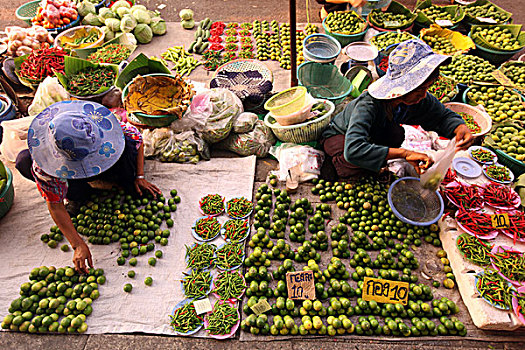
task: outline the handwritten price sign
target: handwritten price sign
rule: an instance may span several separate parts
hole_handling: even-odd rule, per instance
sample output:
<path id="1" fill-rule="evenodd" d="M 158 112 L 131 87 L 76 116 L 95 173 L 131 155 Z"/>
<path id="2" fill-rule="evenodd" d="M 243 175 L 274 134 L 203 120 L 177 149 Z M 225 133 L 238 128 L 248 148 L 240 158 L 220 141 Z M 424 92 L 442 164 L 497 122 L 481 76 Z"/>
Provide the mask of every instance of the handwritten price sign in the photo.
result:
<path id="1" fill-rule="evenodd" d="M 384 280 L 375 278 L 365 277 L 362 293 L 362 298 L 367 301 L 373 300 L 377 302 L 386 303 L 400 303 L 407 306 L 409 289 L 409 283 L 396 281 Z"/>
<path id="2" fill-rule="evenodd" d="M 316 299 L 313 271 L 299 271 L 295 272 L 288 272 L 286 275 L 286 279 L 288 292 L 288 296 L 290 299 L 303 300 L 307 299 L 312 300 Z"/>
<path id="3" fill-rule="evenodd" d="M 491 215 L 492 226 L 497 229 L 509 228 L 510 224 L 509 214 L 505 213 L 501 213 L 497 214 Z"/>

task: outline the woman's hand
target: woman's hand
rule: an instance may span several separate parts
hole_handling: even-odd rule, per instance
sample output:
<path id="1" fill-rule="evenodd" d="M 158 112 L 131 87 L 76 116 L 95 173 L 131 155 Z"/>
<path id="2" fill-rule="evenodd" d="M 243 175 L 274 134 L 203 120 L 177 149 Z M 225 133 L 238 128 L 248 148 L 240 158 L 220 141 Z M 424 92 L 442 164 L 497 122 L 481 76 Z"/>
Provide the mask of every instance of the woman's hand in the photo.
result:
<path id="1" fill-rule="evenodd" d="M 143 178 L 137 178 L 135 181 L 135 188 L 137 192 L 141 197 L 144 189 L 150 193 L 155 197 L 162 194 L 159 188 L 155 185 L 149 182 Z"/>
<path id="2" fill-rule="evenodd" d="M 421 170 L 426 169 L 427 169 L 433 164 L 433 160 L 427 155 L 425 154 L 407 150 L 406 153 L 405 157 L 406 161 L 412 165 L 415 169 L 418 174 L 421 174 Z"/>
<path id="3" fill-rule="evenodd" d="M 86 259 L 88 262 L 89 267 L 93 268 L 92 256 L 90 251 L 87 245 L 83 242 L 77 246 L 74 250 L 73 261 L 76 270 L 81 273 L 89 273 L 88 269 L 86 265 Z"/>
<path id="4" fill-rule="evenodd" d="M 461 124 L 454 131 L 456 139 L 456 149 L 460 149 L 465 150 L 474 142 L 474 138 L 470 130 L 465 124 Z"/>

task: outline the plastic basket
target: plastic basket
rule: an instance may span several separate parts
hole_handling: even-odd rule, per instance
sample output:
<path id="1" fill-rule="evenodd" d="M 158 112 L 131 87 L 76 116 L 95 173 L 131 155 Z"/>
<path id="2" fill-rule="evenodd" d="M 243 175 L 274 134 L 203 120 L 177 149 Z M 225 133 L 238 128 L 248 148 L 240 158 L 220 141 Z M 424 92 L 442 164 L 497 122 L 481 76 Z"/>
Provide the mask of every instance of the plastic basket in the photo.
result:
<path id="1" fill-rule="evenodd" d="M 474 137 L 482 136 L 486 134 L 491 130 L 492 126 L 492 120 L 490 116 L 486 112 L 468 104 L 462 103 L 453 102 L 449 102 L 444 104 L 447 108 L 457 113 L 462 112 L 472 116 L 475 122 L 481 127 L 481 131 L 478 133 L 473 133 Z"/>
<path id="2" fill-rule="evenodd" d="M 305 86 L 313 97 L 323 99 L 329 100 L 335 104 L 337 104 L 344 100 L 351 92 L 353 87 L 351 81 L 343 76 L 335 65 L 312 62 L 305 62 L 298 67 L 297 75 L 299 84 Z"/>
<path id="3" fill-rule="evenodd" d="M 475 51 L 476 55 L 487 60 L 491 63 L 497 66 L 501 65 L 503 63 L 511 58 L 516 54 L 523 50 L 523 47 L 516 50 L 510 51 L 498 51 L 487 48 L 480 45 L 474 40 L 474 43 L 476 47 Z M 467 35 L 471 38 L 471 32 Z"/>
<path id="4" fill-rule="evenodd" d="M 498 157 L 498 163 L 505 166 L 510 169 L 515 176 L 516 178 L 520 176 L 525 173 L 525 163 L 522 162 L 506 154 L 504 151 L 497 149 L 488 146 L 488 148 L 495 152 Z"/>
<path id="5" fill-rule="evenodd" d="M 260 73 L 266 81 L 267 80 L 273 83 L 273 73 L 266 65 L 262 63 L 257 60 L 251 59 L 238 59 L 229 62 L 217 68 L 216 72 L 214 73 L 213 78 L 216 78 L 220 71 L 237 72 L 256 71 Z"/>
<path id="6" fill-rule="evenodd" d="M 299 110 L 304 107 L 306 96 L 307 89 L 302 86 L 297 86 L 285 90 L 277 94 L 271 98 L 266 102 L 264 106 L 266 110 L 270 111 L 273 115 L 280 116 L 285 116 L 293 113 Z"/>
<path id="7" fill-rule="evenodd" d="M 278 139 L 283 142 L 302 143 L 313 141 L 319 139 L 323 131 L 332 119 L 335 106 L 331 101 L 318 99 L 316 102 L 322 102 L 330 106 L 327 113 L 319 118 L 302 123 L 288 126 L 281 126 L 276 122 L 272 122 L 270 112 L 265 116 L 264 121 L 265 125 L 269 127 Z"/>
<path id="8" fill-rule="evenodd" d="M 10 169 L 6 167 L 7 181 L 6 185 L 0 194 L 0 218 L 6 215 L 13 203 L 14 199 L 14 194 L 13 175 Z"/>
<path id="9" fill-rule="evenodd" d="M 307 55 L 311 61 L 319 60 L 324 61 L 328 60 L 329 61 L 335 59 L 340 54 L 341 50 L 341 46 L 339 42 L 334 38 L 328 35 L 324 34 L 320 34 L 316 33 L 308 36 L 303 40 L 303 55 Z"/>
<path id="10" fill-rule="evenodd" d="M 335 38 L 341 45 L 341 46 L 345 46 L 350 43 L 352 42 L 359 41 L 363 41 L 363 39 L 367 32 L 369 28 L 368 22 L 367 24 L 365 20 L 364 22 L 366 25 L 365 29 L 361 32 L 353 34 L 340 34 L 331 32 L 329 28 L 326 25 L 326 18 L 322 21 L 322 25 L 326 33 L 331 36 Z"/>
<path id="11" fill-rule="evenodd" d="M 16 9 L 16 17 L 21 20 L 25 21 L 28 25 L 32 25 L 31 20 L 36 14 L 36 13 L 38 6 L 39 8 L 40 0 L 35 0 L 37 1 L 32 1 L 22 5 Z"/>

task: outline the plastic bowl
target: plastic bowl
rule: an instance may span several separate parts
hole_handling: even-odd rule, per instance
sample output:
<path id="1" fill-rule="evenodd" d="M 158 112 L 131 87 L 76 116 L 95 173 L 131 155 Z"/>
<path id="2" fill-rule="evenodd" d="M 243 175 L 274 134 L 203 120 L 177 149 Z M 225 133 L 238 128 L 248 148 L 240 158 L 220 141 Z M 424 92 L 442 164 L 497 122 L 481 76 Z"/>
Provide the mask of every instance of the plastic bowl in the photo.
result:
<path id="1" fill-rule="evenodd" d="M 341 51 L 341 46 L 339 42 L 334 38 L 328 35 L 324 34 L 317 33 L 307 36 L 303 41 L 303 55 L 307 55 L 311 61 L 315 61 L 319 60 L 324 62 L 328 60 L 329 61 L 336 59 L 339 55 Z"/>
<path id="2" fill-rule="evenodd" d="M 289 115 L 283 116 L 277 116 L 270 112 L 270 115 L 282 126 L 286 126 L 293 125 L 304 122 L 309 116 L 310 112 L 315 100 L 314 100 L 309 93 L 307 96 L 307 101 L 305 105 L 302 109 L 295 112 Z"/>
<path id="3" fill-rule="evenodd" d="M 180 281 L 181 289 L 181 290 L 184 296 L 191 299 L 197 300 L 202 299 L 206 297 L 211 293 L 213 281 L 215 277 L 213 273 L 208 269 L 204 269 L 200 270 L 194 269 L 198 272 L 210 272 L 211 279 L 208 287 L 208 291 L 205 294 L 198 297 L 193 297 L 195 298 L 189 297 L 187 296 L 185 291 L 182 277 Z M 191 269 L 187 271 L 186 272 L 187 275 L 191 275 L 192 271 Z M 185 277 L 186 275 L 182 276 Z"/>
<path id="4" fill-rule="evenodd" d="M 503 274 L 498 267 L 494 264 L 492 256 L 490 258 L 492 267 L 498 272 L 501 277 L 516 287 L 519 288 L 525 287 L 525 281 L 521 281 L 512 280 L 504 275 Z M 514 251 L 515 250 L 511 247 L 502 245 L 501 246 L 497 246 L 495 245 L 491 251 L 492 254 L 499 253 L 500 253 L 506 250 L 510 251 Z M 522 256 L 525 253 L 521 252 L 520 252 Z"/>
<path id="5" fill-rule="evenodd" d="M 95 48 L 103 44 L 104 42 L 105 35 L 104 31 L 100 28 L 95 26 L 86 25 L 84 26 L 80 26 L 71 28 L 63 32 L 56 37 L 54 41 L 54 45 L 61 48 L 66 49 L 66 48 L 62 43 L 62 39 L 66 37 L 71 38 L 75 36 L 76 32 L 81 30 L 85 30 L 87 34 L 92 31 L 98 32 L 98 39 L 94 42 L 90 43 L 86 46 L 75 48 L 78 49 Z M 74 49 L 72 48 L 67 48 L 68 49 Z"/>
<path id="6" fill-rule="evenodd" d="M 230 332 L 230 333 L 222 335 L 214 335 L 209 333 L 211 332 L 207 332 L 208 336 L 215 339 L 222 340 L 233 337 L 235 334 L 240 324 L 240 315 L 238 309 L 237 311 L 238 321 L 232 328 Z M 227 303 L 231 305 L 231 306 L 235 308 L 236 307 L 236 303 L 230 300 L 226 301 L 222 300 L 218 300 L 219 305 L 220 304 Z M 206 316 L 204 319 L 204 327 L 207 328 L 209 324 L 208 322 L 208 318 Z"/>
<path id="7" fill-rule="evenodd" d="M 503 63 L 511 58 L 516 54 L 522 51 L 524 48 L 517 49 L 512 51 L 499 51 L 486 48 L 478 44 L 473 40 L 476 47 L 476 52 L 478 56 L 487 60 L 491 63 L 497 66 L 501 65 Z M 469 33 L 467 37 L 471 38 L 471 33 Z"/>
<path id="8" fill-rule="evenodd" d="M 209 242 L 215 239 L 220 234 L 220 230 L 218 231 L 216 235 L 210 238 L 206 239 L 202 238 L 201 236 L 197 234 L 194 228 L 199 220 L 207 218 L 209 218 L 212 216 L 202 216 L 196 220 L 192 226 L 192 234 L 197 241 L 202 242 Z M 222 228 L 222 224 L 215 218 L 219 223 L 221 226 Z"/>
<path id="9" fill-rule="evenodd" d="M 443 104 L 448 108 L 453 111 L 457 113 L 462 112 L 471 115 L 476 123 L 480 126 L 481 130 L 479 133 L 474 133 L 473 135 L 474 137 L 486 135 L 491 130 L 492 126 L 492 120 L 490 116 L 486 112 L 479 109 L 471 105 L 465 103 L 451 102 Z"/>
<path id="10" fill-rule="evenodd" d="M 306 96 L 307 89 L 302 86 L 297 86 L 285 90 L 277 94 L 272 97 L 265 103 L 264 108 L 269 111 L 275 116 L 286 116 L 295 112 L 303 108 L 305 104 Z"/>
<path id="11" fill-rule="evenodd" d="M 366 25 L 365 29 L 361 32 L 347 35 L 348 34 L 340 34 L 331 32 L 329 28 L 326 25 L 326 18 L 322 21 L 322 25 L 326 33 L 331 36 L 335 38 L 341 45 L 341 46 L 345 46 L 349 44 L 350 43 L 357 41 L 362 41 L 366 34 L 369 28 L 369 27 L 368 23 L 364 22 Z"/>
<path id="12" fill-rule="evenodd" d="M 344 100 L 351 92 L 353 88 L 351 81 L 346 78 L 340 73 L 338 68 L 334 65 L 330 65 L 313 62 L 305 62 L 298 67 L 297 75 L 299 84 L 305 87 L 314 98 L 325 99 L 337 104 Z"/>
<path id="13" fill-rule="evenodd" d="M 14 199 L 14 195 L 13 174 L 9 168 L 5 167 L 7 176 L 7 181 L 6 185 L 0 194 L 0 218 L 6 215 L 12 206 Z"/>
<path id="14" fill-rule="evenodd" d="M 204 320 L 197 328 L 192 331 L 189 331 L 185 333 L 179 332 L 174 330 L 174 332 L 178 335 L 185 336 L 189 336 L 194 334 L 201 330 L 203 326 Z M 194 301 L 194 299 L 185 299 L 177 304 L 174 308 L 171 313 L 171 316 L 173 316 L 176 310 L 184 306 L 185 305 Z"/>

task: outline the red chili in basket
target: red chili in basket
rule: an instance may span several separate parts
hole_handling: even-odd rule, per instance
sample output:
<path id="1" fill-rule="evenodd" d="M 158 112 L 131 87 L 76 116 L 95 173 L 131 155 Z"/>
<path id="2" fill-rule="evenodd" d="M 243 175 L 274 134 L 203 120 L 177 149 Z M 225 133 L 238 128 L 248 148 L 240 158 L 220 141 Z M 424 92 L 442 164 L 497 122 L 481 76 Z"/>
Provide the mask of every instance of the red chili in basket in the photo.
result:
<path id="1" fill-rule="evenodd" d="M 494 231 L 490 215 L 486 213 L 475 211 L 467 211 L 461 208 L 460 208 L 456 214 L 456 220 L 463 226 L 477 236 L 484 236 L 489 234 Z"/>
<path id="2" fill-rule="evenodd" d="M 456 181 L 457 177 L 456 171 L 450 168 L 449 168 L 447 172 L 443 181 L 442 180 L 442 185 L 446 186 L 448 184 L 454 181 Z"/>
<path id="3" fill-rule="evenodd" d="M 381 60 L 379 64 L 379 67 L 381 70 L 386 72 L 388 68 L 388 62 L 389 58 L 388 56 L 384 56 Z"/>
<path id="4" fill-rule="evenodd" d="M 519 196 L 516 192 L 512 191 L 510 187 L 503 185 L 492 183 L 485 185 L 482 190 L 482 194 L 484 198 L 486 203 L 492 206 L 505 207 L 514 207 L 513 202 L 517 200 Z"/>
<path id="5" fill-rule="evenodd" d="M 54 47 L 52 48 L 45 48 L 32 51 L 21 65 L 19 74 L 22 78 L 38 83 L 42 81 L 49 76 L 54 76 L 54 71 L 64 73 L 64 57 L 68 54 L 61 48 Z"/>
<path id="6" fill-rule="evenodd" d="M 502 229 L 513 236 L 513 241 L 516 245 L 517 238 L 522 239 L 525 237 L 525 216 L 523 212 L 517 211 L 511 215 L 509 213 L 509 228 Z"/>

